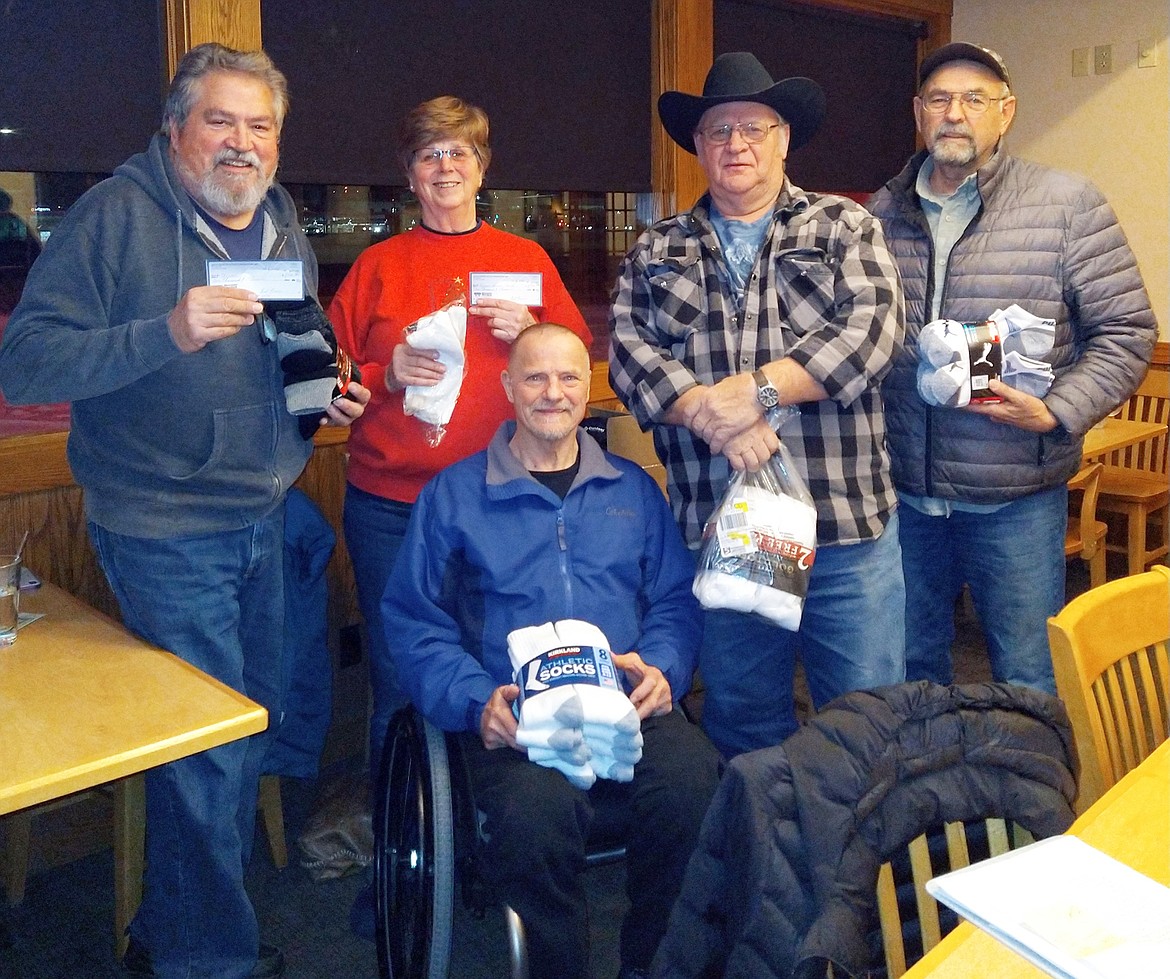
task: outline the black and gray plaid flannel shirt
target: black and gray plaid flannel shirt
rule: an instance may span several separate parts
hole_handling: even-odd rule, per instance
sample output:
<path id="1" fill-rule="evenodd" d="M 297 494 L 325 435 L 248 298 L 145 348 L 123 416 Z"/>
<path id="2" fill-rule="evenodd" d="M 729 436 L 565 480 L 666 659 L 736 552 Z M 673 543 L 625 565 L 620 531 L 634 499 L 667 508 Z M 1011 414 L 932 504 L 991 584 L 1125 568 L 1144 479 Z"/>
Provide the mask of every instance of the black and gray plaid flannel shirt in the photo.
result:
<path id="1" fill-rule="evenodd" d="M 799 415 L 788 419 L 778 431 L 810 488 L 818 511 L 818 545 L 851 543 L 879 537 L 894 506 L 880 384 L 903 340 L 903 299 L 897 271 L 877 219 L 849 199 L 805 192 L 786 181 L 774 209 L 775 219 L 746 286 L 741 310 L 731 289 L 705 196 L 692 210 L 657 223 L 642 235 L 622 264 L 610 314 L 610 379 L 615 391 L 645 428 L 653 424 L 656 447 L 667 468 L 672 509 L 689 545 L 696 546 L 731 477 L 727 458 L 712 455 L 706 443 L 683 427 L 662 423 L 663 415 L 682 393 L 697 384 L 709 385 L 735 373 L 749 372 L 779 358 L 790 357 L 824 386 L 830 399 L 801 405 Z"/>

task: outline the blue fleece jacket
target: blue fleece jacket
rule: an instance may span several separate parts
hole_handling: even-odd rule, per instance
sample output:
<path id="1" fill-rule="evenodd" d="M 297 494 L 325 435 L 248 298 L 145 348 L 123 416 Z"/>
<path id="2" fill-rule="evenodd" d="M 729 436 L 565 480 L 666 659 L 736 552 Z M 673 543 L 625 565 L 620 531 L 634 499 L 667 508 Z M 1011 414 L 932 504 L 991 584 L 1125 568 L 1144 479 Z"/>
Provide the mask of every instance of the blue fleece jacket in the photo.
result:
<path id="1" fill-rule="evenodd" d="M 478 731 L 482 710 L 496 687 L 513 681 L 506 637 L 512 630 L 567 618 L 583 619 L 603 630 L 614 653 L 633 651 L 664 672 L 676 701 L 689 691 L 701 636 L 701 611 L 691 591 L 694 567 L 659 487 L 635 463 L 603 453 L 591 436 L 579 431 L 580 469 L 564 501 L 532 477 L 508 447 L 516 423 L 505 422 L 487 449 L 443 470 L 423 487 L 381 605 L 387 637 L 402 688 L 425 716 L 446 731 Z"/>
<path id="2" fill-rule="evenodd" d="M 11 403 L 73 402 L 68 458 L 75 478 L 84 488 L 88 518 L 114 532 L 152 539 L 234 530 L 255 522 L 278 504 L 303 467 L 311 448 L 285 407 L 281 369 L 275 344 L 263 343 L 259 329 L 248 329 L 184 355 L 171 339 L 166 316 L 191 287 L 207 284 L 206 261 L 228 257 L 209 225 L 201 219 L 173 170 L 167 137 L 156 134 L 146 152 L 134 156 L 72 206 L 34 266 L 0 344 L 0 388 Z M 306 292 L 316 295 L 317 265 L 287 192 L 275 184 L 264 201 L 263 255 L 304 261 Z"/>

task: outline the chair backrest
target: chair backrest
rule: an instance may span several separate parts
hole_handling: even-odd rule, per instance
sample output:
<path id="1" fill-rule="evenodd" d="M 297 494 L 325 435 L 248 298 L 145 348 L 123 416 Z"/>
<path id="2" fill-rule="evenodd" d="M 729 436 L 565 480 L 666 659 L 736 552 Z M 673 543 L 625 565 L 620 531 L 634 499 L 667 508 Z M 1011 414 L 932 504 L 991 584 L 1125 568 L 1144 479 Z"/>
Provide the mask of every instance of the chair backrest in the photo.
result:
<path id="1" fill-rule="evenodd" d="M 1084 467 L 1069 480 L 1067 484 L 1071 499 L 1069 533 L 1066 537 L 1066 556 L 1081 552 L 1086 542 L 1085 537 L 1093 537 L 1089 532 L 1097 522 L 1096 517 L 1097 504 L 1100 488 L 1100 479 L 1105 465 L 1100 462 L 1094 462 Z M 1069 546 L 1073 543 L 1072 536 L 1077 538 L 1075 542 L 1077 546 L 1070 553 Z M 1078 503 L 1071 495 L 1079 492 L 1082 494 Z M 1093 556 L 1086 553 L 1085 558 Z"/>
<path id="2" fill-rule="evenodd" d="M 881 865 L 877 885 L 877 902 L 888 978 L 896 979 L 907 971 L 908 945 L 911 962 L 934 947 L 958 920 L 951 911 L 940 907 L 924 886 L 929 879 L 1034 841 L 1033 836 L 1017 824 L 997 818 L 968 823 L 950 822 L 937 829 L 914 838 L 896 858 Z"/>
<path id="3" fill-rule="evenodd" d="M 1151 368 L 1135 394 L 1120 406 L 1117 413 L 1122 418 L 1166 424 L 1170 421 L 1170 373 L 1161 369 Z M 1109 465 L 1163 474 L 1168 474 L 1168 436 L 1164 433 L 1156 437 L 1112 453 L 1105 459 Z"/>
<path id="4" fill-rule="evenodd" d="M 1081 768 L 1077 811 L 1083 811 L 1170 735 L 1170 665 L 1167 646 L 1170 639 L 1170 569 L 1159 565 L 1148 572 L 1105 583 L 1075 598 L 1056 616 L 1048 619 L 1048 630 L 1058 694 L 1065 704 L 1074 731 Z"/>
<path id="5" fill-rule="evenodd" d="M 635 417 L 630 414 L 620 414 L 607 418 L 606 424 L 607 450 L 613 453 L 636 462 L 656 481 L 661 489 L 666 493 L 666 470 L 656 453 L 651 432 L 642 432 Z"/>
<path id="6" fill-rule="evenodd" d="M 1108 529 L 1108 525 L 1097 519 L 1097 505 L 1104 464 L 1095 461 L 1081 470 L 1067 483 L 1070 494 L 1070 514 L 1065 539 L 1065 557 L 1078 556 L 1090 564 L 1091 584 L 1096 586 L 1105 582 L 1105 541 Z M 1075 497 L 1080 492 L 1079 504 Z"/>

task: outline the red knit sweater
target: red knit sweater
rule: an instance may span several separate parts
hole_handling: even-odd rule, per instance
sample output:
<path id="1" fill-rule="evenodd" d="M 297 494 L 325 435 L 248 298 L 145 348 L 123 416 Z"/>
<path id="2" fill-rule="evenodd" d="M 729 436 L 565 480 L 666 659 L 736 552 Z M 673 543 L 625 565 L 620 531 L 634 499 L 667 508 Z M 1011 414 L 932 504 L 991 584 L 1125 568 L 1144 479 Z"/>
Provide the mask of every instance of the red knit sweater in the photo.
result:
<path id="1" fill-rule="evenodd" d="M 509 344 L 492 336 L 483 317 L 468 316 L 465 350 L 466 365 L 459 398 L 443 439 L 436 448 L 426 444 L 427 424 L 403 413 L 403 392 L 390 394 L 383 383 L 394 346 L 403 341 L 403 329 L 442 305 L 451 282 L 461 276 L 466 295 L 471 272 L 542 272 L 544 308 L 531 310 L 536 319 L 557 322 L 573 330 L 589 346 L 591 334 L 547 254 L 536 243 L 480 223 L 475 231 L 457 235 L 440 234 L 419 227 L 368 248 L 359 256 L 336 293 L 328 312 L 340 344 L 361 367 L 362 381 L 373 393 L 364 413 L 350 429 L 347 479 L 365 492 L 412 504 L 424 484 L 439 470 L 486 447 L 501 422 L 514 416 L 499 379 L 506 366 Z"/>

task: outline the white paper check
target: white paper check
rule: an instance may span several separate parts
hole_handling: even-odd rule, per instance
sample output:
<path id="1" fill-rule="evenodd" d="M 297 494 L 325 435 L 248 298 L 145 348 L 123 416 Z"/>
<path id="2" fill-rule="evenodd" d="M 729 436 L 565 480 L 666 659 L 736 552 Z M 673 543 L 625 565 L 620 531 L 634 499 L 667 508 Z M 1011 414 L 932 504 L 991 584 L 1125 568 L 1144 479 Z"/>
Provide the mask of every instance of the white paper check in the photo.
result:
<path id="1" fill-rule="evenodd" d="M 256 294 L 260 300 L 299 300 L 304 298 L 304 273 L 303 264 L 300 260 L 283 261 L 274 260 L 253 262 L 243 261 L 222 261 L 208 260 L 207 265 L 208 285 L 246 289 Z"/>
<path id="2" fill-rule="evenodd" d="M 542 273 L 520 273 L 470 272 L 470 298 L 472 306 L 482 299 L 501 299 L 513 301 L 529 307 L 543 307 L 542 294 Z"/>

